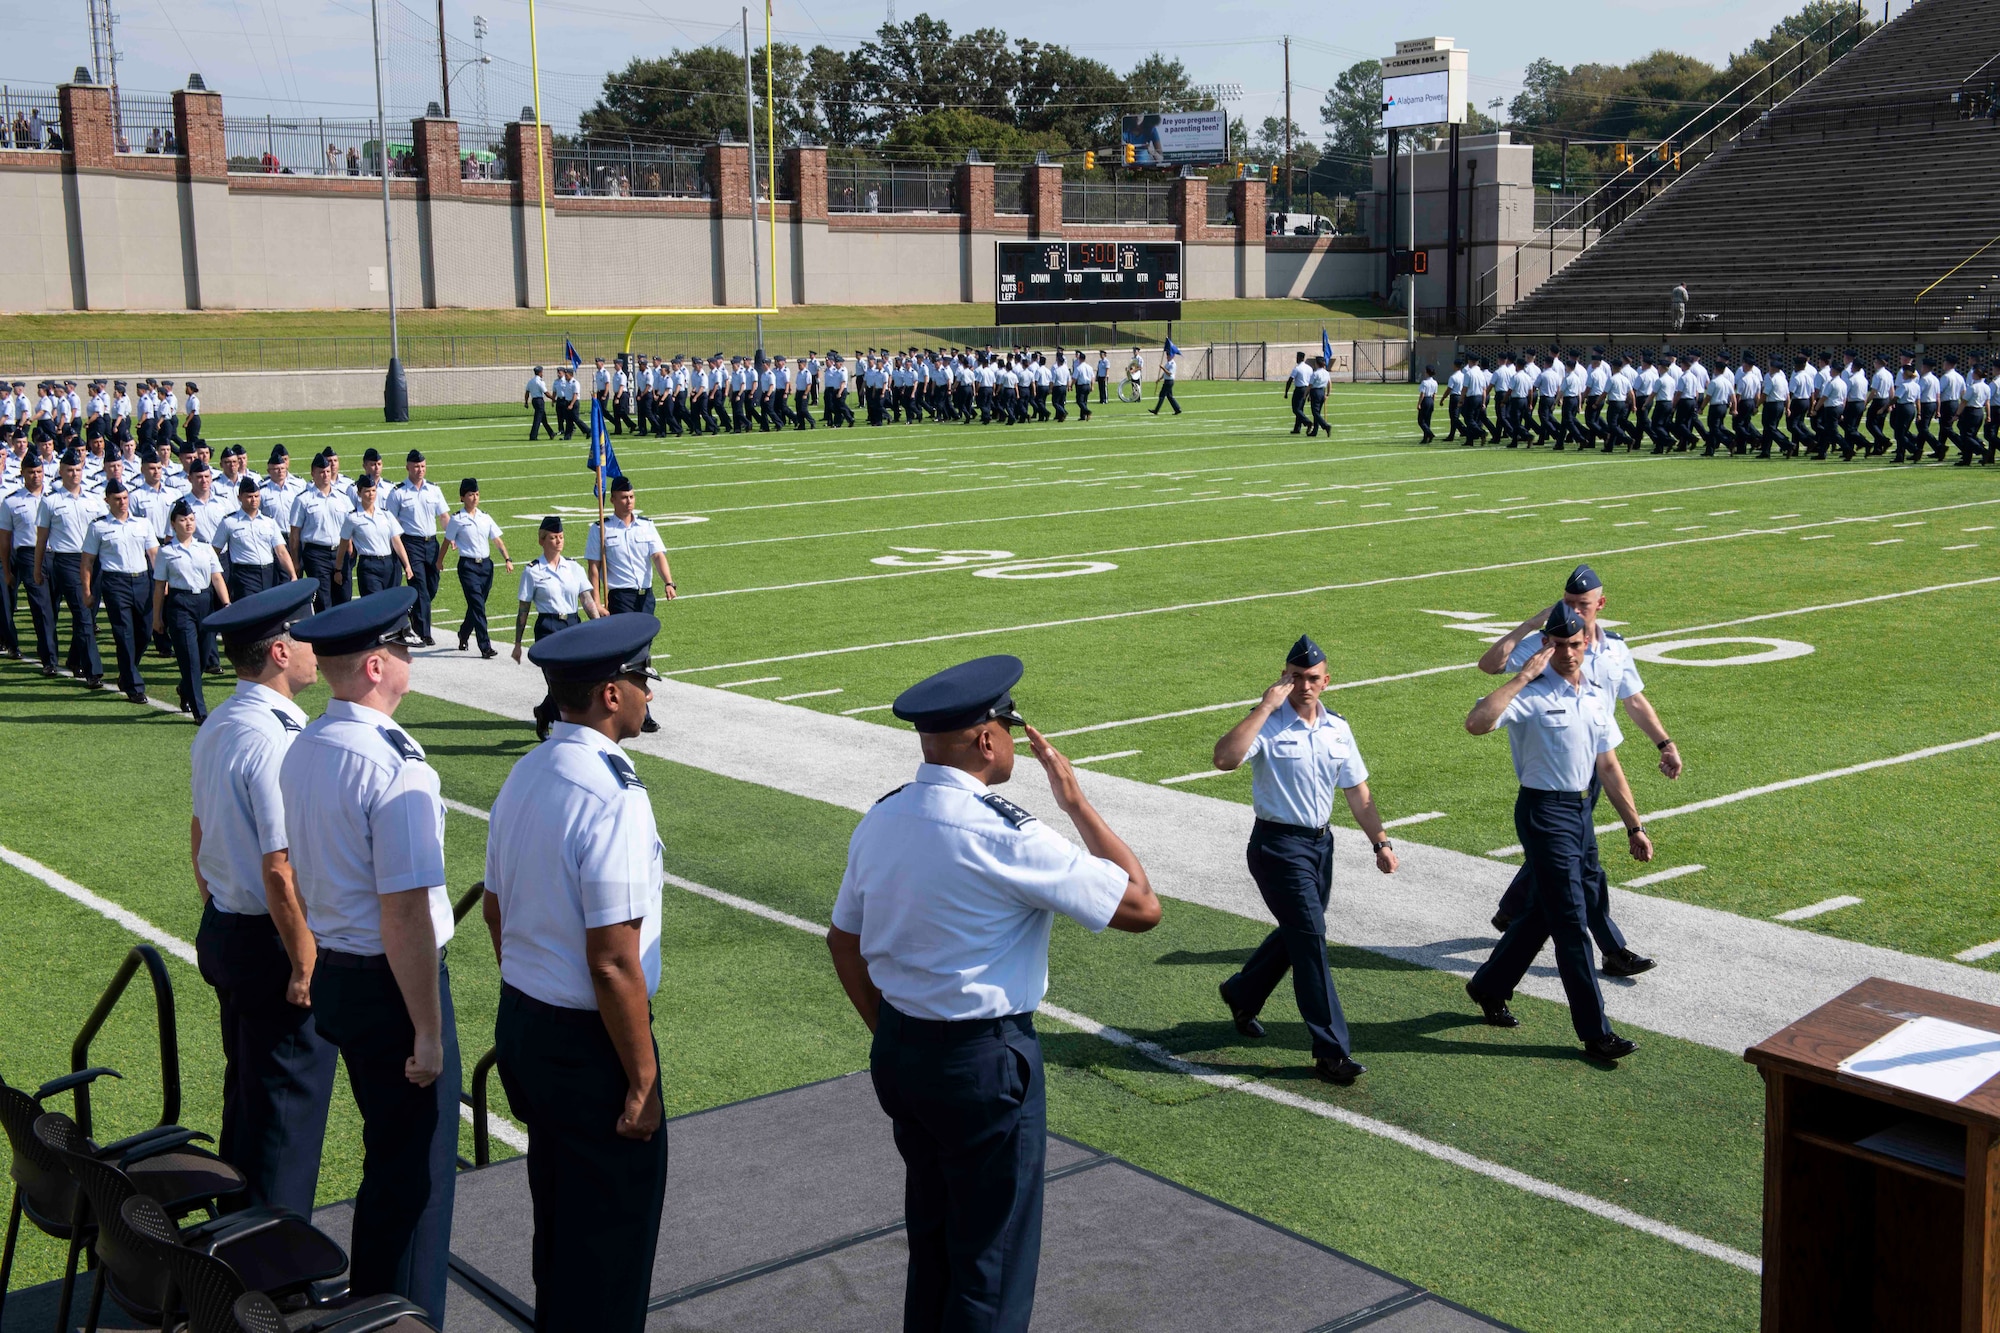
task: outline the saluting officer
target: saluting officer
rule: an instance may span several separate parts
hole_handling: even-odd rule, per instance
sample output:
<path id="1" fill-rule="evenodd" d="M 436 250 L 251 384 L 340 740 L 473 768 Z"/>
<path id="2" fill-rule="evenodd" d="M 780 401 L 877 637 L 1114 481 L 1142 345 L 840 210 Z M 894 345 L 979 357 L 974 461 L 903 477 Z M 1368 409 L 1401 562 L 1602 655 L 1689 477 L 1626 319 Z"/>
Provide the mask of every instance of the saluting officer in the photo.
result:
<path id="1" fill-rule="evenodd" d="M 483 659 L 498 655 L 491 643 L 486 609 L 494 575 L 491 547 L 496 543 L 509 573 L 515 569 L 498 523 L 481 509 L 478 479 L 467 477 L 459 485 L 462 508 L 451 516 L 446 525 L 446 538 L 457 553 L 456 570 L 461 589 L 466 599 L 466 611 L 458 632 L 458 650 L 465 651 L 470 640 L 476 638 Z"/>
<path id="2" fill-rule="evenodd" d="M 534 1209 L 533 1269 L 538 1333 L 637 1333 L 645 1327 L 668 1165 L 657 1049 L 649 1004 L 659 985 L 663 852 L 648 791 L 620 743 L 639 734 L 651 695 L 651 648 L 660 623 L 648 614 L 610 615 L 535 645 L 529 659 L 542 669 L 561 712 L 551 738 L 517 762 L 493 804 L 483 908 L 503 978 L 495 1033 L 500 1075 L 513 1112 L 528 1129 L 528 1175 Z"/>
<path id="3" fill-rule="evenodd" d="M 1095 932 L 1107 927 L 1138 933 L 1157 925 L 1161 908 L 1137 859 L 1085 798 L 1071 764 L 1031 727 L 1026 732 L 1058 803 L 1083 838 L 1081 849 L 990 788 L 1010 779 L 1016 758 L 1011 728 L 1024 725 L 1010 693 L 1024 670 L 1018 658 L 994 655 L 951 667 L 903 691 L 892 711 L 919 731 L 924 757 L 913 782 L 886 795 L 866 813 L 853 836 L 827 939 L 836 971 L 851 1002 L 872 1032 L 871 1077 L 906 1166 L 908 1260 L 904 1330 L 980 1329 L 1018 1333 L 1029 1326 L 1039 1261 L 1046 1140 L 1045 1074 L 1032 1016 L 1047 988 L 1047 949 L 1057 911 Z"/>
<path id="4" fill-rule="evenodd" d="M 366 1152 L 353 1217 L 350 1284 L 354 1296 L 396 1294 L 424 1307 L 434 1323 L 444 1318 L 462 1074 L 444 947 L 454 931 L 453 909 L 446 892 L 440 783 L 419 745 L 392 721 L 410 683 L 409 618 L 418 594 L 406 587 L 371 594 L 292 626 L 293 638 L 312 647 L 333 696 L 324 714 L 306 726 L 284 758 L 279 774 L 292 862 L 318 952 L 310 988 L 318 1033 L 339 1049 L 362 1121 Z"/>
<path id="5" fill-rule="evenodd" d="M 431 610 L 439 586 L 443 553 L 438 538 L 440 526 L 450 511 L 440 488 L 426 480 L 427 462 L 420 450 L 411 449 L 406 456 L 407 479 L 377 501 L 397 523 L 407 560 L 410 581 L 419 594 L 410 622 L 421 646 L 433 646 Z"/>
<path id="6" fill-rule="evenodd" d="M 1586 892 L 1600 870 L 1588 790 L 1594 783 L 1602 786 L 1627 829 L 1629 850 L 1636 861 L 1650 861 L 1654 852 L 1615 752 L 1622 738 L 1612 711 L 1612 693 L 1593 681 L 1584 667 L 1589 638 L 1585 620 L 1565 601 L 1555 604 L 1543 626 L 1543 645 L 1514 677 L 1477 702 L 1465 720 L 1467 732 L 1480 736 L 1505 726 L 1519 786 L 1514 816 L 1530 879 L 1528 913 L 1512 923 L 1465 988 L 1491 1026 L 1518 1027 L 1507 1001 L 1543 946 L 1553 939 L 1558 970 L 1569 1002 L 1573 1027 L 1591 1057 L 1612 1062 L 1636 1050 L 1636 1043 L 1611 1031 L 1591 959 L 1590 942 L 1584 926 Z"/>
<path id="7" fill-rule="evenodd" d="M 336 1049 L 316 1031 L 310 991 L 318 953 L 295 879 L 280 780 L 281 762 L 309 721 L 294 699 L 318 678 L 314 650 L 289 632 L 297 619 L 309 615 L 315 589 L 309 581 L 297 581 L 245 598 L 208 617 L 238 678 L 235 690 L 202 726 L 193 741 L 191 853 L 204 906 L 196 944 L 201 974 L 218 995 L 224 1060 L 221 1156 L 244 1173 L 251 1203 L 288 1208 L 308 1216 L 314 1206 L 326 1119 L 335 1075 Z"/>
<path id="8" fill-rule="evenodd" d="M 1325 914 L 1330 897 L 1334 840 L 1329 826 L 1335 789 L 1340 791 L 1373 849 L 1378 870 L 1391 875 L 1399 864 L 1367 786 L 1368 771 L 1346 721 L 1318 703 L 1330 677 L 1323 651 L 1309 636 L 1301 636 L 1289 651 L 1283 671 L 1253 710 L 1214 745 L 1213 763 L 1224 772 L 1251 762 L 1256 820 L 1246 854 L 1251 875 L 1277 923 L 1239 972 L 1222 983 L 1219 991 L 1241 1035 L 1260 1039 L 1265 1031 L 1256 1017 L 1289 968 L 1296 1002 L 1311 1038 L 1315 1074 L 1325 1081 L 1348 1087 L 1367 1069 L 1353 1060 L 1349 1033 L 1327 961 Z"/>
<path id="9" fill-rule="evenodd" d="M 636 515 L 636 501 L 631 478 L 621 475 L 610 483 L 613 513 L 588 529 L 585 557 L 594 585 L 606 588 L 609 614 L 633 612 L 651 614 L 656 604 L 652 583 L 656 570 L 664 586 L 666 599 L 673 600 L 677 594 L 663 540 L 652 520 Z M 649 733 L 659 730 L 649 711 L 642 730 Z"/>

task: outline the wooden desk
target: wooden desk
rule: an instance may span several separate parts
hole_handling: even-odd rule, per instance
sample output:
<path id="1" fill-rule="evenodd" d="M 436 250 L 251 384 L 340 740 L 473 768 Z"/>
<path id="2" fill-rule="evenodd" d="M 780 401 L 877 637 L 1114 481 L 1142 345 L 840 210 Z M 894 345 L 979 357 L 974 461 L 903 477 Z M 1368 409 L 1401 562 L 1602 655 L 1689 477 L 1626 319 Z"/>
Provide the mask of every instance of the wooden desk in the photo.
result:
<path id="1" fill-rule="evenodd" d="M 1952 1104 L 1839 1073 L 1837 1064 L 1913 1017 L 1929 1016 L 2000 1033 L 2000 1008 L 1871 978 L 1745 1052 L 1767 1086 L 1762 1306 L 1763 1333 L 1819 1333 L 1876 1330 L 2000 1333 L 2000 1077 Z M 1910 1126 L 1951 1147 L 1963 1140 L 1963 1173 L 1925 1166 L 1856 1142 L 1895 1126 Z"/>

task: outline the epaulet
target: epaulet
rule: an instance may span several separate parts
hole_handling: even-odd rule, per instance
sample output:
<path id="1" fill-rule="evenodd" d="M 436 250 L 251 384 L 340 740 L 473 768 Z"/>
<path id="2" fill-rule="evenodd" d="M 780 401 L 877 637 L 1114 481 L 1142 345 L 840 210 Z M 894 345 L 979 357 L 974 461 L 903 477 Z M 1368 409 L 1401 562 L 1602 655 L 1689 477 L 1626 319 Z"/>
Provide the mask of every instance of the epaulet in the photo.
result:
<path id="1" fill-rule="evenodd" d="M 1328 709 L 1327 711 L 1330 716 L 1344 722 L 1344 715 L 1338 712 Z"/>
<path id="2" fill-rule="evenodd" d="M 879 804 L 905 789 L 910 784 L 904 784 L 886 793 L 874 803 Z"/>
<path id="3" fill-rule="evenodd" d="M 304 726 L 283 710 L 273 709 L 271 711 L 285 731 L 296 734 L 302 732 Z"/>
<path id="4" fill-rule="evenodd" d="M 603 756 L 605 763 L 622 788 L 627 789 L 647 790 L 645 784 L 629 761 L 619 755 L 605 752 Z"/>
<path id="5" fill-rule="evenodd" d="M 419 761 L 424 759 L 424 753 L 414 741 L 400 730 L 390 727 L 377 727 L 378 732 L 389 745 L 394 749 L 407 761 Z"/>
<path id="6" fill-rule="evenodd" d="M 979 797 L 980 801 L 991 809 L 1013 827 L 1018 829 L 1036 818 L 1031 813 L 996 793 L 989 792 Z"/>
<path id="7" fill-rule="evenodd" d="M 1616 632 L 1606 629 L 1603 632 L 1607 638 L 1616 640 L 1623 641 L 1624 636 Z"/>

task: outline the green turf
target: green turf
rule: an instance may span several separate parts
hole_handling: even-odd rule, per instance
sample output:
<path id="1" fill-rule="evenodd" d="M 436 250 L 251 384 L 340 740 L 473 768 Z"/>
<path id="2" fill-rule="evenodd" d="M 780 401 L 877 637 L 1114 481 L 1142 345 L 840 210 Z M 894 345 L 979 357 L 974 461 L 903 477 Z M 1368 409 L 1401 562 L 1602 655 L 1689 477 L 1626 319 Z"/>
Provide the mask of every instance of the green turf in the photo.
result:
<path id="1" fill-rule="evenodd" d="M 1187 384 L 1178 422 L 1110 404 L 1089 425 L 888 429 L 617 444 L 646 510 L 664 525 L 683 599 L 664 610 L 663 668 L 687 681 L 779 698 L 894 725 L 880 708 L 909 680 L 964 656 L 1009 650 L 1029 663 L 1018 698 L 1036 724 L 1076 757 L 1138 751 L 1093 766 L 1146 781 L 1202 771 L 1214 739 L 1275 673 L 1283 648 L 1302 630 L 1325 644 L 1339 683 L 1453 668 L 1331 694 L 1357 731 L 1385 815 L 1446 812 L 1400 836 L 1482 855 L 1514 842 L 1504 741 L 1466 737 L 1459 721 L 1489 680 L 1463 668 L 1485 643 L 1435 610 L 1510 624 L 1553 597 L 1570 563 L 1592 560 L 1632 641 L 1747 635 L 1810 643 L 1813 654 L 1757 666 L 1639 665 L 1690 767 L 1669 785 L 1641 739 L 1623 753 L 1646 811 L 1993 733 L 1996 672 L 1984 645 L 1995 609 L 1990 471 L 1414 447 L 1408 389 L 1338 386 L 1333 441 L 1294 439 L 1275 386 Z M 1754 1254 L 1759 1244 L 1760 1085 L 1735 1055 L 1647 1033 L 1643 1056 L 1610 1073 L 1577 1060 L 1562 1007 L 1524 998 L 1517 1034 L 1471 1026 L 1455 979 L 1342 948 L 1334 961 L 1369 1077 L 1341 1093 L 1302 1078 L 1306 1044 L 1286 995 L 1273 1000 L 1270 1043 L 1250 1049 L 1220 1019 L 1212 988 L 1259 938 L 1259 924 L 1175 902 L 1159 932 L 1131 939 L 1056 932 L 1050 1001 L 1196 1061 L 1347 1107 L 1488 1160 Z M 1051 1113 L 1056 1127 L 1528 1328 L 1750 1328 L 1757 1281 L 1739 1270 L 1333 1122 L 1198 1082 L 1051 1024 Z M 1980 746 L 1655 822 L 1661 867 L 1708 867 L 1646 891 L 1760 918 L 1843 892 L 1865 900 L 1797 927 L 1939 957 L 2000 936 L 2000 913 L 1969 869 L 1992 860 L 1994 748 Z M 0 667 L 0 745 L 50 756 L 41 815 L 0 820 L 0 840 L 187 939 L 198 915 L 186 868 L 185 722 Z M 813 937 L 686 894 L 670 893 L 660 1022 L 671 1111 L 691 1110 L 862 1067 L 866 1047 Z M 854 814 L 642 756 L 675 874 L 824 922 Z M 339 437 L 350 474 L 364 446 L 424 448 L 441 485 L 476 474 L 517 558 L 530 554 L 538 514 L 592 510 L 579 445 L 526 444 L 518 411 L 468 407 L 392 429 L 367 412 L 212 419 L 211 437 L 306 452 Z M 0 1072 L 28 1081 L 64 1068 L 68 1040 L 123 947 L 124 932 L 13 870 L 0 872 Z M 402 716 L 433 757 L 450 798 L 485 807 L 529 739 L 521 726 L 418 695 Z M 205 986 L 178 962 L 189 1123 L 214 1126 L 213 1017 Z M 133 1084 L 101 1098 L 102 1114 L 128 1128 L 157 1113 L 146 1031 L 135 1008 L 100 1039 Z M 467 1069 L 490 1034 L 497 980 L 476 922 L 451 954 Z M 1116 569 L 1034 581 L 875 563 L 932 559 L 939 550 L 1099 561 Z M 451 883 L 480 875 L 484 824 L 456 814 L 447 822 Z M 338 1096 L 323 1196 L 351 1192 L 355 1124 Z M 1972 585 L 1685 634 L 1658 633 L 1949 584 Z M 66 812 L 110 809 L 116 837 L 80 837 Z M 438 614 L 447 643 L 461 602 L 448 569 Z M 1188 789 L 1246 802 L 1240 773 Z M 169 669 L 149 660 L 153 693 L 171 695 Z M 38 1243 L 26 1262 L 43 1277 L 53 1261 Z M 1614 852 L 1614 879 L 1638 873 Z"/>

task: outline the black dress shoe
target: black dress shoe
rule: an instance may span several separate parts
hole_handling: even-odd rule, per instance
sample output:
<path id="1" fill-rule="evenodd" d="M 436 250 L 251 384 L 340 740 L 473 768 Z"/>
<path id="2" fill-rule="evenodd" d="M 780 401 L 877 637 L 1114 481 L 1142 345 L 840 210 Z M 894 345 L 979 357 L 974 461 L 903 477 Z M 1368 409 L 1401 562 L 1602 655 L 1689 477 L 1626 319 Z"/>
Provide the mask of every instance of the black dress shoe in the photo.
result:
<path id="1" fill-rule="evenodd" d="M 148 697 L 143 690 L 129 692 L 126 696 L 129 702 L 139 705 L 144 705 L 148 703 Z"/>
<path id="2" fill-rule="evenodd" d="M 465 637 L 461 637 L 457 643 L 457 650 L 463 652 L 468 650 L 468 641 Z"/>
<path id="3" fill-rule="evenodd" d="M 86 677 L 85 682 L 86 688 L 94 691 L 104 689 L 103 677 L 99 675 Z"/>
<path id="4" fill-rule="evenodd" d="M 41 668 L 41 674 L 45 677 L 58 677 L 61 673 L 59 669 L 52 665 L 48 665 Z"/>
<path id="5" fill-rule="evenodd" d="M 1616 955 L 1606 954 L 1601 965 L 1602 972 L 1608 976 L 1622 978 L 1635 976 L 1650 970 L 1657 966 L 1656 960 L 1638 954 L 1629 948 Z"/>
<path id="6" fill-rule="evenodd" d="M 1470 981 L 1466 985 L 1466 993 L 1481 1009 L 1484 1021 L 1487 1025 L 1502 1028 L 1516 1028 L 1521 1024 L 1505 1001 L 1495 1002 L 1486 1000 L 1473 991 Z"/>
<path id="7" fill-rule="evenodd" d="M 1217 988 L 1225 1005 L 1229 1008 L 1235 1028 L 1241 1035 L 1253 1039 L 1263 1038 L 1266 1034 L 1264 1027 L 1258 1020 L 1255 1014 L 1239 1010 L 1227 994 L 1226 983 Z"/>
<path id="8" fill-rule="evenodd" d="M 489 646 L 480 649 L 481 658 L 490 659 L 498 655 L 497 650 Z"/>
<path id="9" fill-rule="evenodd" d="M 648 734 L 660 732 L 660 727 L 656 720 L 648 713 L 642 724 L 641 731 Z"/>
<path id="10" fill-rule="evenodd" d="M 1319 1059 L 1314 1062 L 1314 1074 L 1318 1079 L 1343 1087 L 1350 1086 L 1366 1071 L 1366 1067 L 1349 1057 L 1344 1056 L 1337 1059 Z"/>
<path id="11" fill-rule="evenodd" d="M 1614 1062 L 1633 1053 L 1637 1048 L 1637 1043 L 1633 1040 L 1614 1034 L 1592 1040 L 1585 1043 L 1585 1051 L 1587 1056 L 1593 1059 L 1610 1062 Z"/>
<path id="12" fill-rule="evenodd" d="M 434 647 L 435 643 L 434 638 L 428 635 L 418 636 L 417 642 L 419 646 Z"/>

